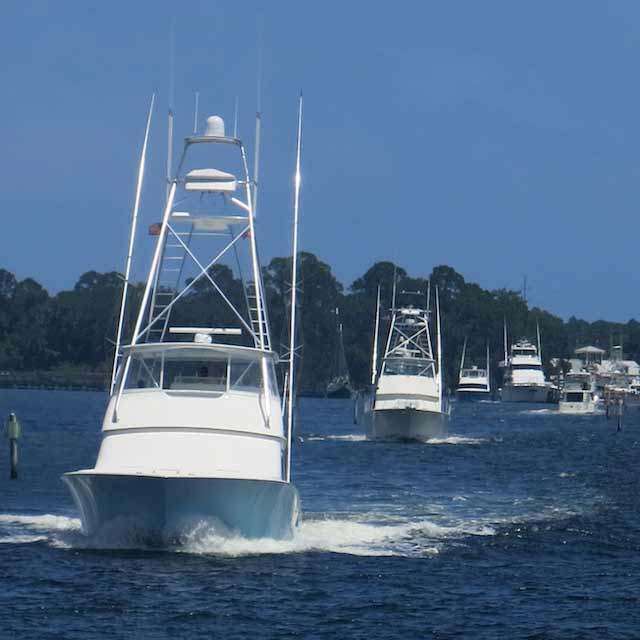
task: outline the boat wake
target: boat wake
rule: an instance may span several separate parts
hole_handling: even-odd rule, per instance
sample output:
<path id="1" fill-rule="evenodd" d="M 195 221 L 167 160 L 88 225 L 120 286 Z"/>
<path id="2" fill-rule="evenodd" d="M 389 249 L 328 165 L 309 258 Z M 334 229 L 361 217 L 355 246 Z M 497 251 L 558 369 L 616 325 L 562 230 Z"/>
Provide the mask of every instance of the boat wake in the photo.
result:
<path id="1" fill-rule="evenodd" d="M 248 539 L 235 535 L 214 519 L 196 518 L 177 529 L 167 528 L 161 540 L 151 540 L 141 534 L 131 530 L 130 523 L 117 522 L 97 536 L 87 537 L 82 534 L 79 519 L 51 514 L 36 515 L 0 514 L 0 544 L 45 544 L 54 548 L 81 550 L 153 550 L 225 557 L 307 553 L 331 553 L 365 556 L 429 557 L 439 554 L 449 546 L 464 544 L 474 537 L 496 535 L 505 527 L 520 525 L 525 522 L 565 518 L 575 514 L 559 509 L 544 512 L 480 519 L 458 519 L 442 525 L 426 518 L 400 519 L 374 513 L 340 517 L 312 516 L 301 523 L 291 540 L 281 541 L 270 539 Z"/>
<path id="2" fill-rule="evenodd" d="M 519 412 L 522 415 L 559 415 L 558 409 L 544 408 L 538 409 L 526 409 Z"/>
<path id="3" fill-rule="evenodd" d="M 436 445 L 444 444 L 457 445 L 478 445 L 486 443 L 487 439 L 451 435 L 451 436 L 440 438 L 432 438 L 424 442 L 427 444 Z"/>
<path id="4" fill-rule="evenodd" d="M 356 434 L 344 434 L 336 435 L 338 434 L 322 435 L 313 435 L 305 436 L 301 437 L 301 441 L 338 441 L 359 442 L 364 441 L 367 439 L 366 435 L 362 433 Z"/>

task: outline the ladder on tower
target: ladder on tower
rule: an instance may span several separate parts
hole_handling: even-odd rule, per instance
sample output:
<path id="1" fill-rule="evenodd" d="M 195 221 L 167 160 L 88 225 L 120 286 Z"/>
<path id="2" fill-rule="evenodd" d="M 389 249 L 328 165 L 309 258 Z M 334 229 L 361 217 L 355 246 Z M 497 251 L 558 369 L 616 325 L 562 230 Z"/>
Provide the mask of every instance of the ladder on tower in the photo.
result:
<path id="1" fill-rule="evenodd" d="M 261 297 L 262 302 L 260 310 L 258 309 L 257 298 L 257 288 L 254 283 L 250 283 L 247 288 L 246 296 L 250 321 L 252 329 L 258 342 L 260 337 L 260 332 L 262 331 L 264 344 L 263 345 L 264 349 L 270 350 L 270 339 L 264 299 L 264 296 Z"/>
<path id="2" fill-rule="evenodd" d="M 182 245 L 174 238 L 167 236 L 165 243 L 153 293 L 151 304 L 150 322 L 157 318 L 169 307 L 176 297 L 187 254 Z M 167 312 L 162 318 L 155 323 L 147 333 L 146 342 L 162 342 L 167 332 L 170 312 Z M 191 232 L 186 243 L 190 245 Z"/>

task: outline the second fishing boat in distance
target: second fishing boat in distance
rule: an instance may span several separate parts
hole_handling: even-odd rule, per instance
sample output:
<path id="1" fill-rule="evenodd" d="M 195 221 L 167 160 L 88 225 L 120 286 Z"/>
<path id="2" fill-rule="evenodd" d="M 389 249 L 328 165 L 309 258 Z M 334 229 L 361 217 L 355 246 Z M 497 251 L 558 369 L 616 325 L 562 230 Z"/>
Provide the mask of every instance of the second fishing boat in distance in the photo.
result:
<path id="1" fill-rule="evenodd" d="M 467 344 L 467 340 L 465 338 L 459 374 L 459 380 L 456 392 L 457 399 L 460 401 L 474 401 L 491 400 L 490 367 L 489 346 L 487 343 L 486 352 L 486 364 L 484 368 L 476 365 L 469 367 L 465 367 L 465 360 Z"/>
<path id="2" fill-rule="evenodd" d="M 428 294 L 426 308 L 408 303 L 396 306 L 396 296 L 394 291 L 391 313 L 391 322 L 380 373 L 374 383 L 374 395 L 371 419 L 369 421 L 369 438 L 392 438 L 426 440 L 444 436 L 448 411 L 443 395 L 441 329 L 438 292 L 436 288 L 436 324 L 437 330 L 436 359 L 431 338 L 429 300 Z M 403 293 L 399 295 L 417 297 L 424 301 L 424 293 Z M 380 323 L 376 317 L 376 327 Z"/>
<path id="3" fill-rule="evenodd" d="M 291 420 L 285 421 L 274 369 L 278 358 L 272 350 L 254 220 L 257 179 L 250 177 L 244 145 L 238 138 L 225 135 L 223 120 L 215 115 L 208 119 L 205 133 L 186 138 L 178 170 L 171 179 L 162 221 L 149 230 L 158 237 L 130 344 L 120 345 L 130 265 L 130 249 L 110 398 L 102 426 L 102 440 L 95 467 L 63 475 L 81 515 L 83 531 L 90 534 L 116 528 L 162 540 L 177 540 L 203 521 L 218 534 L 282 539 L 291 537 L 299 516 L 299 496 L 291 480 Z M 298 202 L 300 145 L 298 141 L 295 208 Z M 136 197 L 131 242 L 133 247 L 138 201 Z M 298 134 L 300 140 L 301 103 Z"/>

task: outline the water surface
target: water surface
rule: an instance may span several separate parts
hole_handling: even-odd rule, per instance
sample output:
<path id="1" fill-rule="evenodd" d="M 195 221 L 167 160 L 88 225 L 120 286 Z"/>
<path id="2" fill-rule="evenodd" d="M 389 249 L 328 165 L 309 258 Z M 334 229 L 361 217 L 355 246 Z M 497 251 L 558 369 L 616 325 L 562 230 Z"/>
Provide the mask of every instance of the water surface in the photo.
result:
<path id="1" fill-rule="evenodd" d="M 59 477 L 65 471 L 94 466 L 106 396 L 99 393 L 0 390 L 0 417 L 15 409 L 23 424 L 19 481 L 9 481 L 8 452 L 0 452 L 0 638 L 287 638 L 640 638 L 640 416 L 627 416 L 621 433 L 601 416 L 560 416 L 551 408 L 493 403 L 455 406 L 448 437 L 427 443 L 369 442 L 353 423 L 349 401 L 301 400 L 292 471 L 303 501 L 303 522 L 293 541 L 223 539 L 208 522 L 195 522 L 184 546 L 164 550 L 150 549 L 120 531 L 88 541 L 83 535 L 71 500 Z"/>

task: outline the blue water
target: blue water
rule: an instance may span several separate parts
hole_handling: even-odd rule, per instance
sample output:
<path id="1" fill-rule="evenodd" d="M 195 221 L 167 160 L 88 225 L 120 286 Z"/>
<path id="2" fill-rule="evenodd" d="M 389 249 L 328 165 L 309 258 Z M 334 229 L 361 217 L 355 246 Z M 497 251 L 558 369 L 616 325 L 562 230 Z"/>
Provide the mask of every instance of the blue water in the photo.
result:
<path id="1" fill-rule="evenodd" d="M 124 534 L 98 543 L 84 539 L 71 501 L 59 477 L 64 471 L 89 467 L 94 463 L 105 396 L 95 393 L 0 390 L 0 417 L 15 409 L 24 424 L 19 481 L 10 481 L 5 443 L 0 450 L 0 638 L 78 639 L 85 638 L 437 638 L 640 638 L 640 416 L 628 416 L 621 432 L 603 418 L 559 416 L 551 409 L 494 403 L 455 406 L 448 437 L 428 444 L 367 442 L 353 423 L 348 401 L 302 400 L 292 471 L 303 502 L 304 520 L 295 538 L 290 542 L 228 540 L 206 527 L 196 527 L 184 547 L 164 550 L 138 548 Z"/>

